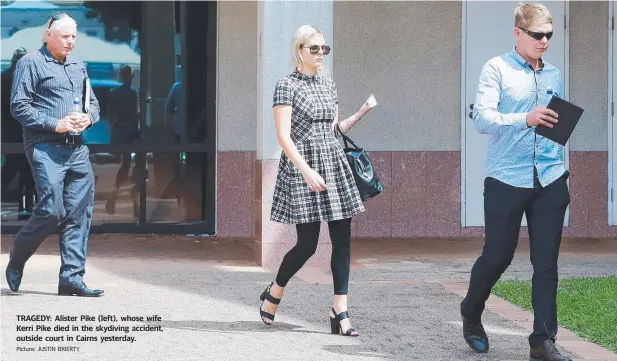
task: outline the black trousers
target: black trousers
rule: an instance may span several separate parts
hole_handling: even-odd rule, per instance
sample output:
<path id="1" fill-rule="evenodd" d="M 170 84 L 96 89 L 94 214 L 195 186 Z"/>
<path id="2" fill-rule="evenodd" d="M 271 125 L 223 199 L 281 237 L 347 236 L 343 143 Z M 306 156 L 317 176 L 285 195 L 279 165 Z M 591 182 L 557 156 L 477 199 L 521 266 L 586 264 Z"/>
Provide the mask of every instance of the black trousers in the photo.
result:
<path id="1" fill-rule="evenodd" d="M 334 295 L 346 295 L 348 292 L 348 287 L 350 268 L 351 217 L 343 220 L 329 221 L 328 226 L 332 245 L 331 264 L 331 270 L 333 275 L 334 291 Z M 285 287 L 289 281 L 315 252 L 317 248 L 321 222 L 313 222 L 311 223 L 297 224 L 296 227 L 298 239 L 296 245 L 285 255 L 279 269 L 276 279 L 276 283 L 281 287 Z"/>
<path id="2" fill-rule="evenodd" d="M 475 263 L 472 269 L 468 292 L 463 304 L 463 314 L 473 323 L 478 323 L 492 288 L 512 261 L 517 245 L 523 213 L 527 219 L 530 245 L 530 257 L 533 268 L 532 289 L 532 304 L 534 312 L 534 329 L 528 340 L 532 348 L 549 339 L 555 340 L 557 329 L 557 313 L 556 298 L 558 282 L 558 269 L 557 264 L 565 213 L 570 201 L 570 195 L 566 181 L 569 175 L 567 171 L 564 175 L 546 187 L 524 188 L 513 187 L 490 177 L 485 179 L 484 190 L 485 224 L 485 243 L 482 254 Z"/>

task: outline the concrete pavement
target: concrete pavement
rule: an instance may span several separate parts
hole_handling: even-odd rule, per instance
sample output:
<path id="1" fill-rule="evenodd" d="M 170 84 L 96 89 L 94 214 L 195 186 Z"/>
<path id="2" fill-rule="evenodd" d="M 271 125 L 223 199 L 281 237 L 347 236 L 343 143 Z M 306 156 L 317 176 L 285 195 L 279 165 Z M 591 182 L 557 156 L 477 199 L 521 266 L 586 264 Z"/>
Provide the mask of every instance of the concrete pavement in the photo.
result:
<path id="1" fill-rule="evenodd" d="M 112 237 L 93 241 L 90 246 L 86 278 L 87 285 L 105 289 L 106 295 L 100 298 L 59 297 L 55 295 L 59 262 L 56 239 L 47 240 L 27 265 L 20 293 L 12 293 L 2 279 L 1 316 L 2 360 L 302 360 L 528 360 L 528 351 L 526 321 L 510 317 L 492 301 L 497 312 L 487 311 L 483 319 L 491 344 L 491 351 L 485 355 L 474 354 L 464 342 L 458 308 L 471 266 L 481 246 L 481 241 L 435 240 L 383 240 L 380 246 L 373 240 L 354 240 L 349 310 L 354 327 L 362 334 L 357 339 L 329 334 L 328 313 L 331 301 L 332 285 L 329 269 L 305 268 L 288 285 L 273 326 L 264 326 L 259 317 L 259 294 L 275 276 L 275 270 L 266 270 L 253 263 L 251 245 L 238 240 L 226 240 L 153 237 Z M 560 266 L 562 277 L 617 274 L 617 253 L 611 252 L 612 242 L 599 250 L 589 241 L 586 246 L 574 242 L 564 246 Z M 116 315 L 117 322 L 47 322 L 48 325 L 67 324 L 78 326 L 162 326 L 162 331 L 121 331 L 17 332 L 17 326 L 45 322 L 18 322 L 17 315 Z M 32 334 L 48 335 L 98 336 L 98 342 L 16 342 L 16 336 Z M 504 277 L 529 279 L 531 269 L 525 247 L 522 243 L 515 261 Z M 79 351 L 17 351 L 17 347 L 35 347 L 40 346 L 79 346 Z M 144 317 L 158 315 L 162 321 L 144 322 L 123 322 L 118 319 L 126 315 Z M 584 355 L 574 353 L 559 346 L 561 350 L 575 359 L 599 359 L 581 348 L 571 347 Z M 101 344 L 100 336 L 135 336 L 134 342 L 120 340 Z M 3 237 L 1 261 L 4 270 L 9 242 Z M 613 357 L 610 352 L 597 357 Z"/>

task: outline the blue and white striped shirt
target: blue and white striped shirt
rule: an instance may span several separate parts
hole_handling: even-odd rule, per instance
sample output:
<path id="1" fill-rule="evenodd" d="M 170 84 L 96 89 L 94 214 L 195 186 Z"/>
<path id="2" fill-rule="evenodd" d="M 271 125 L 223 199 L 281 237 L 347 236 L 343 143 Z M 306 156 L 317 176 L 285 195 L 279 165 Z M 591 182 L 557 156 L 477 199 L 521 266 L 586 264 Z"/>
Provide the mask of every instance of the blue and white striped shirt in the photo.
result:
<path id="1" fill-rule="evenodd" d="M 563 97 L 563 85 L 561 72 L 549 63 L 542 61 L 543 66 L 535 72 L 529 63 L 513 48 L 510 52 L 492 59 L 485 63 L 480 73 L 473 110 L 473 119 L 476 130 L 480 133 L 488 135 L 488 148 L 485 164 L 487 177 L 492 177 L 512 186 L 523 188 L 534 188 L 534 164 L 538 173 L 538 178 L 542 186 L 548 185 L 563 175 L 566 171 L 563 158 L 563 147 L 557 143 L 536 134 L 533 127 L 528 127 L 526 123 L 526 114 L 540 105 L 548 105 L 547 91 L 551 89 L 556 96 Z"/>
<path id="2" fill-rule="evenodd" d="M 74 98 L 78 97 L 83 101 L 83 89 L 87 75 L 84 63 L 73 55 L 68 55 L 64 65 L 52 57 L 44 44 L 39 50 L 28 53 L 17 63 L 11 93 L 11 113 L 23 126 L 24 143 L 25 149 L 36 143 L 56 140 L 64 137 L 69 133 L 61 134 L 55 132 L 58 121 L 69 113 L 72 107 Z M 99 104 L 91 88 L 90 91 L 90 100 L 88 113 L 93 125 L 99 120 Z"/>

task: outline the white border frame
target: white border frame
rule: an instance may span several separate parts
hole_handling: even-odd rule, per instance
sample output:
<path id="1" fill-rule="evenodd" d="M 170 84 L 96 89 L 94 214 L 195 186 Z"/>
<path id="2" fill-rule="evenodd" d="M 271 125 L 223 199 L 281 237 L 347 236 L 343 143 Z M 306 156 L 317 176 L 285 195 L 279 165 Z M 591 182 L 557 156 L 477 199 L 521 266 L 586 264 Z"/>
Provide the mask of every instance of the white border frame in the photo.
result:
<path id="1" fill-rule="evenodd" d="M 608 85 L 607 89 L 608 97 L 607 115 L 608 131 L 608 185 L 607 193 L 608 204 L 608 225 L 611 226 L 616 224 L 613 212 L 614 201 L 611 197 L 614 179 L 613 176 L 614 168 L 613 157 L 614 157 L 613 150 L 614 146 L 613 133 L 613 116 L 611 113 L 611 105 L 613 102 L 613 89 L 614 85 L 613 72 L 613 56 L 614 46 L 613 42 L 614 32 L 612 28 L 612 20 L 615 10 L 615 6 L 613 1 L 609 1 L 608 18 L 608 68 L 608 80 L 607 78 Z"/>
<path id="2" fill-rule="evenodd" d="M 461 171 L 460 195 L 461 215 L 461 219 L 460 228 L 466 228 L 466 186 L 465 188 L 466 180 L 466 116 L 467 112 L 466 99 L 466 49 L 467 1 L 462 2 L 461 22 L 462 26 L 461 37 L 461 91 L 460 95 L 461 103 L 461 114 L 460 118 L 461 126 L 461 163 L 460 167 Z"/>
<path id="3" fill-rule="evenodd" d="M 570 18 L 570 11 L 569 13 L 570 5 L 570 0 L 565 0 L 565 15 L 564 24 L 565 22 L 564 38 L 565 42 L 564 47 L 564 54 L 565 52 L 563 74 L 562 74 L 564 81 L 564 99 L 569 101 L 569 96 L 570 72 L 569 67 L 570 63 L 569 58 L 569 42 L 570 38 L 569 36 L 570 28 L 569 24 Z M 570 142 L 567 142 L 564 148 L 564 165 L 569 171 L 570 167 L 570 153 Z M 570 207 L 568 207 L 565 214 L 564 221 L 564 227 L 568 227 L 569 225 Z M 569 187 L 570 179 L 568 178 L 567 182 Z"/>
<path id="4" fill-rule="evenodd" d="M 460 95 L 461 113 L 460 117 L 461 127 L 461 164 L 460 203 L 461 207 L 460 210 L 461 228 L 466 228 L 466 205 L 465 198 L 466 166 L 465 162 L 466 158 L 466 116 L 467 112 L 466 101 L 466 85 L 467 81 L 466 66 L 466 55 L 467 51 L 466 46 L 467 2 L 463 0 L 461 11 L 461 22 L 462 26 L 461 37 L 461 84 Z M 564 82 L 564 98 L 569 101 L 569 73 L 569 37 L 570 25 L 569 27 L 570 15 L 569 8 L 570 0 L 564 0 L 565 11 L 564 52 L 565 53 L 563 74 Z M 565 165 L 566 169 L 569 169 L 569 143 L 564 147 Z M 565 215 L 564 226 L 569 226 L 569 206 Z M 609 137 L 612 137 L 612 130 L 611 123 L 609 120 Z M 609 100 L 612 96 L 612 92 L 609 86 Z M 609 7 L 613 8 L 613 4 L 611 0 Z M 609 173 L 609 187 L 611 186 L 610 182 L 611 176 Z M 611 161 L 609 151 L 609 167 Z M 609 74 L 612 74 L 610 66 L 609 67 Z M 612 54 L 609 50 L 609 58 Z M 610 99 L 609 101 L 609 113 L 610 111 Z M 612 144 L 611 138 L 608 144 Z M 610 22 L 610 13 L 609 15 L 609 24 Z M 609 198 L 610 196 L 610 187 L 609 189 Z M 613 205 L 611 202 L 609 208 Z"/>

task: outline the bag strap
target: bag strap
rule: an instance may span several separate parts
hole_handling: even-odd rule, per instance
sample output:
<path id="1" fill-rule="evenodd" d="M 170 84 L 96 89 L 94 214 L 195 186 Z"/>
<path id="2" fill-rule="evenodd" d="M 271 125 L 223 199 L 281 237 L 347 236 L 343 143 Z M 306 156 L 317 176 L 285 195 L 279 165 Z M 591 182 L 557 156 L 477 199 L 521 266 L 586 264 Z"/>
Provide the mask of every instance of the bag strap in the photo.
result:
<path id="1" fill-rule="evenodd" d="M 341 131 L 340 127 L 340 123 L 337 122 L 336 125 L 336 129 L 343 139 L 344 140 L 345 148 L 349 148 L 348 142 L 356 149 L 360 149 L 350 138 Z"/>

